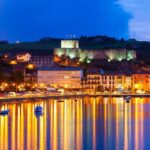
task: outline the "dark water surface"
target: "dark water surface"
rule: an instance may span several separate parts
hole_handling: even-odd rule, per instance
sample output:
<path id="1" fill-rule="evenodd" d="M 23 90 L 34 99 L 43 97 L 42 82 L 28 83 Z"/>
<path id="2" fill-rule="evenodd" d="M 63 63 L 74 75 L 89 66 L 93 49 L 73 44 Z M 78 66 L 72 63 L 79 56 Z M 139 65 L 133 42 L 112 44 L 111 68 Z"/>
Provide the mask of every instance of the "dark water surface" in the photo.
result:
<path id="1" fill-rule="evenodd" d="M 69 150 L 150 150 L 150 98 L 135 98 L 129 103 L 124 102 L 123 98 L 89 98 L 87 97 L 83 99 L 64 99 L 60 101 L 56 100 L 42 100 L 35 102 L 29 101 L 18 103 L 1 104 L 0 109 L 10 109 L 10 112 L 8 116 L 0 116 L 0 150 Z M 38 105 L 43 106 L 44 111 L 43 115 L 37 114 L 34 113 L 34 107 Z"/>

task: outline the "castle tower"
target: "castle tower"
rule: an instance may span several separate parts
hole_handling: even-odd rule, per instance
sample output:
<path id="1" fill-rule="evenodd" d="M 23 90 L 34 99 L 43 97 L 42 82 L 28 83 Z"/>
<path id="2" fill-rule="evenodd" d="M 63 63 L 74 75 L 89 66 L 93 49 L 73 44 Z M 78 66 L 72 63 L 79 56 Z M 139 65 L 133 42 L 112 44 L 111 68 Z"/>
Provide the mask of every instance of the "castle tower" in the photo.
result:
<path id="1" fill-rule="evenodd" d="M 61 48 L 68 48 L 72 49 L 73 48 L 77 48 L 78 50 L 79 46 L 79 41 L 77 40 L 61 40 Z"/>

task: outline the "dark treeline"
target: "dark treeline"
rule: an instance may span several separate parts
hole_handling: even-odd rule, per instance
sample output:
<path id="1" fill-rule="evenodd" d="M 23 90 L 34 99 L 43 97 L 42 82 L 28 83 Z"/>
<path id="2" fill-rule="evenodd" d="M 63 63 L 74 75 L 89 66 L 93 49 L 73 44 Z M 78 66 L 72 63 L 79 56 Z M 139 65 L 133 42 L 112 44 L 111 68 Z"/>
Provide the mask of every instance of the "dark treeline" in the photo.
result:
<path id="1" fill-rule="evenodd" d="M 137 59 L 141 61 L 143 61 L 149 64 L 150 64 L 150 42 L 142 41 L 137 41 L 136 39 L 132 39 L 126 40 L 122 38 L 123 39 L 117 39 L 112 37 L 102 36 L 92 36 L 90 37 L 86 36 L 82 36 L 79 38 L 75 38 L 80 41 L 80 48 L 83 49 L 111 49 L 109 48 L 117 49 L 124 48 L 129 49 L 133 49 L 137 51 Z M 13 54 L 21 52 L 29 52 L 32 54 L 42 54 L 40 53 L 47 54 L 53 54 L 53 49 L 55 48 L 59 48 L 61 39 L 57 38 L 47 37 L 48 38 L 43 38 L 38 41 L 32 42 L 28 42 L 12 43 L 8 43 L 10 42 L 3 40 L 4 41 L 0 41 L 0 53 L 9 53 Z"/>

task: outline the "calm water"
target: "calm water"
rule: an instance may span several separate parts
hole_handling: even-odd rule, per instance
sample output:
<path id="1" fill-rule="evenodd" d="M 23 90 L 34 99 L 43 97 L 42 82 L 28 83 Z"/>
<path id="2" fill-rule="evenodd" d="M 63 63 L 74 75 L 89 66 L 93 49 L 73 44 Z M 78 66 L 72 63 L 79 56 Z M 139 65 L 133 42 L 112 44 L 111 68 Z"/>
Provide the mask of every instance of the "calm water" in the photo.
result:
<path id="1" fill-rule="evenodd" d="M 122 98 L 112 98 L 114 99 L 106 98 L 85 98 L 83 99 L 66 99 L 58 102 L 57 100 L 42 100 L 37 102 L 27 101 L 22 103 L 8 104 L 0 104 L 1 109 L 8 108 L 11 110 L 8 116 L 0 116 L 0 150 L 8 150 L 6 149 L 15 150 L 150 150 L 150 99 L 146 98 L 134 98 L 131 103 L 125 103 Z M 44 109 L 44 113 L 42 116 L 34 114 L 34 107 L 38 105 L 42 105 Z"/>

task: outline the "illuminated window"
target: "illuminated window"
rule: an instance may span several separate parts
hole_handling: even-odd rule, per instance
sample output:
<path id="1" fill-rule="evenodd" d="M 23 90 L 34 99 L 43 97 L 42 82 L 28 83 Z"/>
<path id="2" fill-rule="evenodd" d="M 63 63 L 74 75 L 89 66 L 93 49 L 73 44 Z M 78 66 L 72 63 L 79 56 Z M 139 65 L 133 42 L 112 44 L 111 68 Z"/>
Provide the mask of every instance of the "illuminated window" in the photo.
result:
<path id="1" fill-rule="evenodd" d="M 68 76 L 64 76 L 64 79 L 68 79 L 69 77 Z"/>

